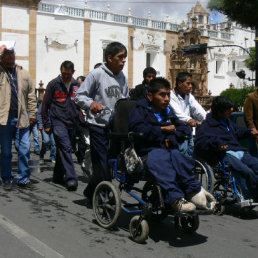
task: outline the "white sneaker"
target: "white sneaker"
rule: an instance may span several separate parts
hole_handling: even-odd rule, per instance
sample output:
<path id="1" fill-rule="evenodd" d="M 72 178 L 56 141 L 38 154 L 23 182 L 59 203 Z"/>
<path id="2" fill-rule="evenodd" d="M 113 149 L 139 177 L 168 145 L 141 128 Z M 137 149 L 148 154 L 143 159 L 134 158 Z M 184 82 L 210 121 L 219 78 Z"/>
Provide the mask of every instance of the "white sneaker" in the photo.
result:
<path id="1" fill-rule="evenodd" d="M 175 210 L 179 212 L 192 212 L 196 210 L 196 206 L 193 203 L 189 202 L 183 198 L 182 198 L 180 199 L 179 199 L 174 202 L 173 201 L 172 208 Z"/>
<path id="2" fill-rule="evenodd" d="M 192 203 L 195 204 L 198 209 L 211 210 L 213 210 L 215 206 L 216 202 L 216 200 L 213 195 L 208 192 L 202 187 L 201 186 L 201 191 L 193 195 L 189 195 L 187 199 Z"/>

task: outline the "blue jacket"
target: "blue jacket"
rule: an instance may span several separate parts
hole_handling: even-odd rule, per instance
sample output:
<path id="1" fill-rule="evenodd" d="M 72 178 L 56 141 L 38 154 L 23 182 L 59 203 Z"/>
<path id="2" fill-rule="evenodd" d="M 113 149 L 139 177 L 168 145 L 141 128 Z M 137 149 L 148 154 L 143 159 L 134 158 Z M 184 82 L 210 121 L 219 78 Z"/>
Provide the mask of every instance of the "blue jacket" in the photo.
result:
<path id="1" fill-rule="evenodd" d="M 72 79 L 69 91 L 69 93 L 60 75 L 58 77 L 49 82 L 44 97 L 42 111 L 42 117 L 44 128 L 51 128 L 51 126 L 60 125 L 62 126 L 73 127 L 76 118 L 78 118 L 79 108 L 74 101 L 75 94 L 80 86 L 78 82 L 73 78 Z"/>
<path id="2" fill-rule="evenodd" d="M 178 119 L 171 108 L 169 108 L 169 112 L 165 115 L 164 121 L 159 122 L 157 118 L 154 114 L 151 103 L 148 99 L 142 99 L 137 102 L 136 106 L 132 110 L 129 115 L 129 131 L 143 133 L 144 137 L 136 140 L 135 146 L 136 150 L 141 156 L 146 154 L 150 151 L 155 148 L 165 148 L 165 139 L 169 138 L 172 143 L 172 148 L 178 148 L 178 142 L 182 142 L 185 138 L 185 136 L 189 136 L 191 132 L 190 127 L 187 126 Z M 166 133 L 161 130 L 161 126 L 173 125 L 172 124 L 176 126 L 176 131 L 173 133 Z"/>
<path id="3" fill-rule="evenodd" d="M 250 136 L 251 128 L 236 128 L 235 124 L 231 120 L 227 119 L 228 128 L 213 117 L 211 112 L 206 117 L 206 118 L 202 124 L 198 129 L 196 134 L 195 145 L 195 153 L 200 156 L 205 156 L 206 153 L 211 157 L 215 155 L 218 156 L 222 153 L 218 149 L 222 145 L 228 145 L 228 150 L 238 151 L 239 150 L 245 150 L 245 148 L 239 144 L 239 139 Z"/>

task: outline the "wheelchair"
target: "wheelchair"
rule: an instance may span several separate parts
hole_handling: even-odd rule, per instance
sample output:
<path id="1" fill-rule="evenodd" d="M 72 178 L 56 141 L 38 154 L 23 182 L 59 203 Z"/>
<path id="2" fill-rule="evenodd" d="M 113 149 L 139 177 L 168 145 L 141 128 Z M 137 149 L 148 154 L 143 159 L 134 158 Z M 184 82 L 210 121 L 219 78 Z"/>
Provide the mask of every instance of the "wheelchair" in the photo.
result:
<path id="1" fill-rule="evenodd" d="M 208 192 L 212 193 L 215 198 L 217 202 L 215 208 L 214 213 L 218 215 L 222 215 L 225 211 L 227 206 L 237 206 L 242 214 L 247 212 L 258 206 L 258 203 L 254 202 L 253 199 L 244 199 L 244 189 L 242 188 L 247 188 L 245 181 L 241 176 L 237 177 L 231 172 L 231 167 L 226 165 L 223 158 L 219 156 L 218 162 L 215 163 L 210 161 L 208 164 L 204 159 L 199 157 L 195 157 L 198 161 L 199 167 L 195 170 L 196 178 L 200 181 L 202 185 Z"/>
<path id="2" fill-rule="evenodd" d="M 149 220 L 161 221 L 170 215 L 174 215 L 174 221 L 175 229 L 183 233 L 191 233 L 196 231 L 199 226 L 199 212 L 188 213 L 176 212 L 170 207 L 164 203 L 163 195 L 163 190 L 155 181 L 154 177 L 149 173 L 147 167 L 143 164 L 146 157 L 142 157 L 143 165 L 137 172 L 129 173 L 126 168 L 124 155 L 127 147 L 133 145 L 133 143 L 144 135 L 128 132 L 128 118 L 130 110 L 135 106 L 136 102 L 123 99 L 116 103 L 115 112 L 112 122 L 111 131 L 109 134 L 111 153 L 108 160 L 113 180 L 118 183 L 118 187 L 110 181 L 104 181 L 98 184 L 93 195 L 93 211 L 98 224 L 104 228 L 109 229 L 115 226 L 118 220 L 121 210 L 129 214 L 134 215 L 129 224 L 129 229 L 131 237 L 135 242 L 140 243 L 144 242 L 148 238 L 149 230 Z M 136 202 L 137 203 L 130 203 L 120 198 L 123 191 Z M 143 189 L 134 186 L 141 181 L 145 181 Z M 202 164 L 198 162 L 199 166 Z"/>

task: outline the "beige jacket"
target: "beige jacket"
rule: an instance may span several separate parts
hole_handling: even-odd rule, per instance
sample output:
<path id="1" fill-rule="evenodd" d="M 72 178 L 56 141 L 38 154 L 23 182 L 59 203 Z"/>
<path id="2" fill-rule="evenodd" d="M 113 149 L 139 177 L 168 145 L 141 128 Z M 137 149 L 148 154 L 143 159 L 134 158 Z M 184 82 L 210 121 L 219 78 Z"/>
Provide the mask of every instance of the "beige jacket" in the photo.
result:
<path id="1" fill-rule="evenodd" d="M 244 115 L 247 126 L 248 127 L 252 128 L 256 128 L 258 131 L 258 88 L 256 91 L 251 93 L 247 95 L 244 105 Z"/>
<path id="2" fill-rule="evenodd" d="M 35 92 L 35 88 L 33 85 L 32 79 L 27 71 L 18 66 L 16 66 L 18 85 L 18 119 L 17 128 L 26 128 L 30 125 L 29 121 L 28 112 L 30 117 L 36 119 L 37 109 L 36 97 Z M 10 106 L 11 98 L 11 87 L 8 75 L 2 64 L 0 62 L 0 125 L 6 125 L 8 120 Z"/>

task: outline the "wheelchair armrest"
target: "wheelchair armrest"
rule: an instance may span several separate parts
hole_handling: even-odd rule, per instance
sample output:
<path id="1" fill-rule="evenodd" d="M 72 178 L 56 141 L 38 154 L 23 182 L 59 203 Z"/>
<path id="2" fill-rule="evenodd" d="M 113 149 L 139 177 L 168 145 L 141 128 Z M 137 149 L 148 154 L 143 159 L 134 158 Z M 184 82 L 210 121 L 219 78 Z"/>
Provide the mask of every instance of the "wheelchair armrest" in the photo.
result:
<path id="1" fill-rule="evenodd" d="M 143 137 L 144 135 L 143 133 L 129 132 L 130 133 L 111 132 L 109 133 L 108 134 L 108 138 L 111 139 L 129 139 L 130 141 L 135 139 Z"/>
<path id="2" fill-rule="evenodd" d="M 133 139 L 142 138 L 144 137 L 144 134 L 142 133 L 133 132 L 129 132 L 128 135 L 129 139 Z"/>
<path id="3" fill-rule="evenodd" d="M 108 134 L 108 138 L 111 139 L 128 139 L 128 133 L 111 132 L 109 133 Z"/>

